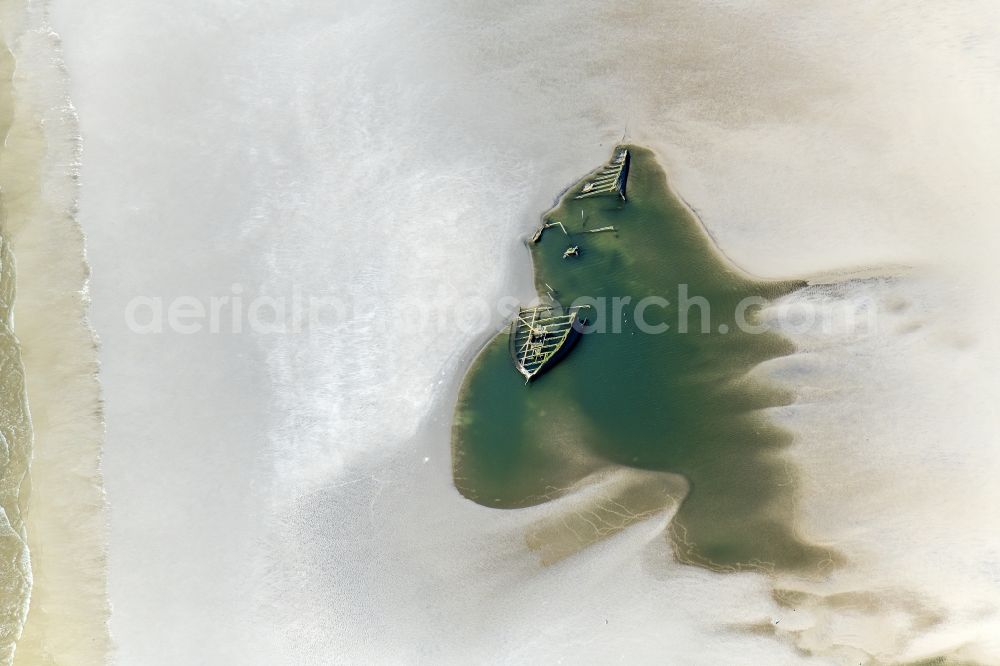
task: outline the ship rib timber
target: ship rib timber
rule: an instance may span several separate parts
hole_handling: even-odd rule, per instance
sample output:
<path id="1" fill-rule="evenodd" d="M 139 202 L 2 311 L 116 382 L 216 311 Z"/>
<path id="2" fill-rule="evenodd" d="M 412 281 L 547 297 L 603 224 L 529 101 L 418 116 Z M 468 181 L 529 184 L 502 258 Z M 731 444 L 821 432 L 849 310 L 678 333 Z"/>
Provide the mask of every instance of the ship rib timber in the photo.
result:
<path id="1" fill-rule="evenodd" d="M 584 185 L 580 193 L 574 198 L 579 199 L 602 195 L 618 195 L 625 201 L 626 195 L 626 188 L 630 158 L 629 150 L 624 146 L 618 146 L 612 159 L 596 172 L 592 176 Z"/>
<path id="2" fill-rule="evenodd" d="M 581 308 L 576 307 L 565 310 L 549 306 L 540 306 L 531 308 L 519 308 L 518 312 L 511 324 L 509 339 L 509 350 L 516 369 L 529 382 L 556 363 L 575 341 L 580 332 L 578 324 Z"/>

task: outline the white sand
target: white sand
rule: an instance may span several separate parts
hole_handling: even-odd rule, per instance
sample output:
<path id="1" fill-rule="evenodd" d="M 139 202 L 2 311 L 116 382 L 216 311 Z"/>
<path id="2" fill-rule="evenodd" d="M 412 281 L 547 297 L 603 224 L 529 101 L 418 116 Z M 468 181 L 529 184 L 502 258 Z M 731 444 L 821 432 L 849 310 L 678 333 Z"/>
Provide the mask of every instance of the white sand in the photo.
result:
<path id="1" fill-rule="evenodd" d="M 814 383 L 828 382 L 831 408 L 809 409 L 810 385 L 790 377 L 804 404 L 779 415 L 800 437 L 792 454 L 807 477 L 803 530 L 853 547 L 858 566 L 829 585 L 874 594 L 869 626 L 892 626 L 894 633 L 861 636 L 850 612 L 818 599 L 802 621 L 770 599 L 773 581 L 754 575 L 722 576 L 672 563 L 662 534 L 666 515 L 639 523 L 613 539 L 545 568 L 524 541 L 538 521 L 573 508 L 574 498 L 523 512 L 493 512 L 465 501 L 450 487 L 448 428 L 457 375 L 485 334 L 386 327 L 400 301 L 460 307 L 465 298 L 531 294 L 526 252 L 516 243 L 563 185 L 602 159 L 623 130 L 661 152 L 680 190 L 734 261 L 763 276 L 810 274 L 887 262 L 939 267 L 926 282 L 907 283 L 912 315 L 953 340 L 954 310 L 943 306 L 948 294 L 993 275 L 997 93 L 997 34 L 990 4 L 842 9 L 842 3 L 759 3 L 753 9 L 722 3 L 669 3 L 633 10 L 542 2 L 487 11 L 463 3 L 215 4 L 54 0 L 52 21 L 62 35 L 85 144 L 80 209 L 94 271 L 93 319 L 100 334 L 108 424 L 105 471 L 111 507 L 110 592 L 120 663 L 328 663 L 332 660 L 568 662 L 798 663 L 809 649 L 838 662 L 869 654 L 913 658 L 962 649 L 988 662 L 1000 653 L 988 640 L 996 606 L 995 537 L 971 512 L 948 538 L 949 559 L 939 560 L 948 515 L 993 496 L 962 480 L 993 472 L 996 424 L 966 400 L 995 391 L 991 335 L 960 351 L 931 335 L 910 346 L 890 332 L 857 364 L 853 341 L 788 363 L 828 358 Z M 123 311 L 132 296 L 226 295 L 235 281 L 252 293 L 289 295 L 292 289 L 349 297 L 369 305 L 304 335 L 137 336 L 125 329 Z M 911 596 L 944 620 L 915 632 Z M 726 627 L 779 622 L 781 640 Z"/>
<path id="2" fill-rule="evenodd" d="M 40 5 L 4 2 L 0 22 L 16 63 L 13 79 L 14 117 L 0 161 L 0 185 L 3 189 L 4 233 L 16 260 L 16 299 L 14 305 L 14 331 L 19 338 L 33 434 L 29 477 L 20 497 L 30 555 L 31 589 L 27 619 L 17 642 L 13 663 L 26 666 L 102 663 L 109 649 L 105 554 L 105 510 L 100 470 L 102 427 L 95 341 L 86 321 L 86 273 L 82 236 L 74 218 L 77 189 L 75 177 L 79 147 L 75 117 L 66 97 L 64 72 L 60 67 L 58 41 L 47 25 Z"/>

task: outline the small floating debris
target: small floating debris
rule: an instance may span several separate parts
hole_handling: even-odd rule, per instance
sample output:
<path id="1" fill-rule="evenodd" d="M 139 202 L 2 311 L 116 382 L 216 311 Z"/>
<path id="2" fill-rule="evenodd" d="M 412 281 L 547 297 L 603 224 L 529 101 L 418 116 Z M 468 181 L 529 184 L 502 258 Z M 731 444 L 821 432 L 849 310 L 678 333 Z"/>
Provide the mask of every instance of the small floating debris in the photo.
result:
<path id="1" fill-rule="evenodd" d="M 563 259 L 571 257 L 579 256 L 579 246 L 570 246 L 564 251 L 563 255 Z"/>
<path id="2" fill-rule="evenodd" d="M 567 310 L 550 306 L 540 306 L 531 308 L 519 308 L 517 315 L 511 324 L 509 339 L 509 351 L 516 370 L 529 382 L 558 361 L 569 349 L 580 333 L 577 325 L 582 307 L 572 307 Z"/>
<path id="3" fill-rule="evenodd" d="M 599 169 L 589 181 L 584 184 L 580 194 L 574 198 L 579 199 L 602 195 L 616 195 L 625 200 L 625 194 L 630 158 L 629 150 L 624 146 L 620 146 L 615 149 L 614 157 L 605 165 Z"/>

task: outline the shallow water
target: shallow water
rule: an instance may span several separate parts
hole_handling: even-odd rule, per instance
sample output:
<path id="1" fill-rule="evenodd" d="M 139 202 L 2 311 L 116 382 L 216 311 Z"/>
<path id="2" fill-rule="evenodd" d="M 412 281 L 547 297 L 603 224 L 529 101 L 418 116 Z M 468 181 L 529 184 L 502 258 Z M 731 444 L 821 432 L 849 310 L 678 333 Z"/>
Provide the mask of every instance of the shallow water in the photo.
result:
<path id="1" fill-rule="evenodd" d="M 26 615 L 31 587 L 30 561 L 23 512 L 31 451 L 31 425 L 28 411 L 20 344 L 13 329 L 13 314 L 15 294 L 15 267 L 10 245 L 4 235 L 6 231 L 5 197 L 0 193 L 0 382 L 2 386 L 0 393 L 0 663 L 10 663 L 13 658 L 16 638 L 20 636 Z M 11 82 L 14 67 L 13 56 L 0 38 L 0 138 L 5 139 L 12 121 L 13 105 Z"/>
<path id="2" fill-rule="evenodd" d="M 27 408 L 23 368 L 19 344 L 12 328 L 12 309 L 14 294 L 14 268 L 8 242 L 0 236 L 0 381 L 4 390 L 0 393 L 0 498 L 0 600 L 0 663 L 10 663 L 14 653 L 15 639 L 20 636 L 26 614 L 31 585 L 30 561 L 27 545 L 27 530 L 22 516 L 31 446 L 31 426 Z"/>
<path id="3" fill-rule="evenodd" d="M 539 294 L 552 287 L 562 304 L 589 304 L 589 331 L 563 361 L 526 387 L 510 366 L 507 331 L 497 336 L 477 359 L 460 396 L 454 432 L 455 483 L 464 495 L 485 505 L 506 508 L 527 506 L 555 498 L 586 475 L 611 465 L 683 474 L 691 487 L 674 524 L 672 537 L 682 559 L 718 567 L 769 566 L 800 569 L 828 564 L 832 554 L 798 539 L 793 531 L 794 482 L 777 453 L 790 443 L 790 435 L 761 416 L 760 410 L 789 402 L 790 395 L 746 378 L 758 363 L 793 352 L 788 339 L 759 329 L 753 314 L 763 303 L 804 286 L 796 281 L 759 281 L 737 270 L 718 252 L 698 220 L 668 188 L 665 175 L 649 150 L 634 148 L 627 203 L 616 197 L 573 198 L 580 188 L 574 186 L 544 219 L 563 223 L 570 236 L 551 226 L 532 248 Z M 569 245 L 580 247 L 580 257 L 562 258 Z M 644 309 L 639 305 L 646 296 L 663 298 Z M 615 232 L 583 233 L 611 225 Z M 615 298 L 619 299 L 622 317 L 615 317 Z"/>

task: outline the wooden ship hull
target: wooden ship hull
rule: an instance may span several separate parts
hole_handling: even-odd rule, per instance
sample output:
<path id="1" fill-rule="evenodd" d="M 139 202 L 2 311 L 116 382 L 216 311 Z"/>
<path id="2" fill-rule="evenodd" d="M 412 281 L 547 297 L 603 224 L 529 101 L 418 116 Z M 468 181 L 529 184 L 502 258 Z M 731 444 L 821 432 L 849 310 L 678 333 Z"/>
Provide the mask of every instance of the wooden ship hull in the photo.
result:
<path id="1" fill-rule="evenodd" d="M 618 146 L 611 160 L 597 171 L 594 175 L 585 182 L 581 191 L 575 198 L 580 199 L 596 196 L 607 195 L 620 196 L 622 200 L 626 200 L 626 189 L 630 159 L 629 150 L 624 146 Z"/>
<path id="2" fill-rule="evenodd" d="M 580 315 L 582 308 L 577 307 L 565 310 L 557 306 L 539 306 L 531 308 L 519 308 L 517 315 L 512 322 L 509 335 L 509 351 L 514 366 L 528 384 L 563 358 L 580 336 Z M 618 145 L 614 150 L 611 159 L 586 179 L 574 198 L 581 199 L 605 195 L 613 195 L 625 200 L 630 161 L 630 153 L 626 145 Z M 545 230 L 558 226 L 566 237 L 570 239 L 570 233 L 562 221 L 545 218 L 531 239 L 531 243 L 540 243 Z M 581 254 L 580 245 L 571 244 L 563 252 L 563 259 L 578 258 Z M 616 228 L 610 225 L 594 229 L 584 230 L 579 233 L 615 232 Z"/>
<path id="3" fill-rule="evenodd" d="M 532 308 L 519 308 L 517 315 L 512 322 L 509 337 L 509 351 L 515 367 L 528 383 L 556 364 L 568 351 L 580 336 L 580 313 L 582 308 L 576 307 L 565 311 L 560 308 L 548 306 L 540 306 Z"/>

